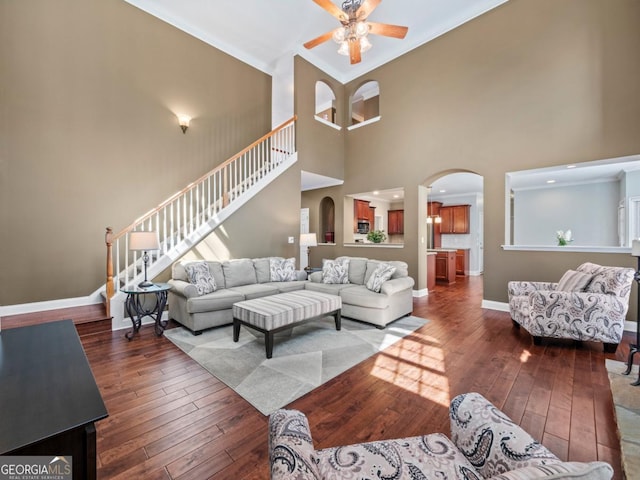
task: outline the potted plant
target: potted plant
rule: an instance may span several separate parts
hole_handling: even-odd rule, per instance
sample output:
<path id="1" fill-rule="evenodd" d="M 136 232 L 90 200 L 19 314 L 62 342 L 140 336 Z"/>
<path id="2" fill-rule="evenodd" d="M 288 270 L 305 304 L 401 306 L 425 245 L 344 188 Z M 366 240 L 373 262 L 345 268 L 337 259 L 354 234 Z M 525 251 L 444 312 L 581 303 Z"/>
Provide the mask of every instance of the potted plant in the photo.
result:
<path id="1" fill-rule="evenodd" d="M 386 235 L 383 230 L 371 230 L 367 235 L 367 240 L 368 240 L 374 243 L 380 243 L 386 240 Z"/>

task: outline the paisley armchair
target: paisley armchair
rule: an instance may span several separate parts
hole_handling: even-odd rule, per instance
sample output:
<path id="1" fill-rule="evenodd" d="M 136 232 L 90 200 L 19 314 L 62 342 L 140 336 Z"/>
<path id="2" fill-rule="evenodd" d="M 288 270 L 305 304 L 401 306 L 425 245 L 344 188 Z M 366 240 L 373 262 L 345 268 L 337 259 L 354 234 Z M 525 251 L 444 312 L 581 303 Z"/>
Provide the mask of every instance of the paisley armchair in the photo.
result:
<path id="1" fill-rule="evenodd" d="M 629 306 L 629 298 L 635 271 L 630 268 L 602 266 L 591 263 L 584 263 L 574 271 L 568 271 L 558 283 L 544 282 L 512 281 L 508 283 L 509 308 L 515 327 L 523 326 L 532 336 L 535 344 L 541 344 L 541 338 L 557 338 L 572 339 L 576 341 L 594 341 L 603 342 L 605 352 L 614 352 L 622 338 L 625 319 Z"/>
<path id="2" fill-rule="evenodd" d="M 307 418 L 303 413 L 295 410 L 277 410 L 269 418 L 269 456 L 272 480 L 361 480 L 365 479 L 424 480 L 481 480 L 490 478 L 494 480 L 524 480 L 545 478 L 580 480 L 609 480 L 613 474 L 611 466 L 604 462 L 563 462 L 477 392 L 456 396 L 451 402 L 449 412 L 451 428 L 451 440 L 442 433 L 433 433 L 421 436 L 348 445 L 315 450 Z"/>

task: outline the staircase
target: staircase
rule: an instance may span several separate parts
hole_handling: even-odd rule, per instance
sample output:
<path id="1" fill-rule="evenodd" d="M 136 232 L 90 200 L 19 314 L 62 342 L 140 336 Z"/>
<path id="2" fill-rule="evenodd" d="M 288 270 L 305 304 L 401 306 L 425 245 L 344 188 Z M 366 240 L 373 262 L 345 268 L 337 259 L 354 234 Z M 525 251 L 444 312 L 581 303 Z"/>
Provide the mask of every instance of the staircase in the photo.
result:
<path id="1" fill-rule="evenodd" d="M 113 317 L 112 327 L 116 329 L 132 325 L 124 316 L 124 301 L 126 297 L 119 288 L 135 285 L 144 279 L 142 254 L 128 249 L 129 233 L 136 231 L 153 231 L 158 233 L 160 250 L 148 252 L 147 275 L 151 280 L 181 257 L 272 181 L 297 161 L 297 153 L 295 147 L 295 116 L 275 129 L 136 220 L 115 235 L 109 226 L 105 236 L 107 251 L 107 284 L 93 294 L 104 298 L 107 315 Z"/>

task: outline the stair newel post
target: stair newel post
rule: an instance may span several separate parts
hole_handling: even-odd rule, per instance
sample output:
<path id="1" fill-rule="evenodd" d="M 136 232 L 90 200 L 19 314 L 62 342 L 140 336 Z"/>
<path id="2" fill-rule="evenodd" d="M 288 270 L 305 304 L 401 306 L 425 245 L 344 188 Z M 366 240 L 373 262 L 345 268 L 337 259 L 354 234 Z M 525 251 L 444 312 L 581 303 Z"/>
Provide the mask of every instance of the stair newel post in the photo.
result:
<path id="1" fill-rule="evenodd" d="M 105 235 L 105 242 L 107 250 L 106 261 L 106 272 L 107 276 L 106 283 L 106 313 L 109 318 L 110 316 L 110 301 L 114 294 L 113 271 L 112 240 L 113 242 L 113 231 L 111 227 L 107 227 Z"/>

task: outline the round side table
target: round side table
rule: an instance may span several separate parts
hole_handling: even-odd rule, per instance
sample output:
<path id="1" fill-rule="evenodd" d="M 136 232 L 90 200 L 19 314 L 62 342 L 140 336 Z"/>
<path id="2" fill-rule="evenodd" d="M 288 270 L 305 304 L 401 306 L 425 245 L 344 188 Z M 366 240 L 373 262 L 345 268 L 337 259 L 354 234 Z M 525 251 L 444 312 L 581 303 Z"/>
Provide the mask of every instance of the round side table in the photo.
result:
<path id="1" fill-rule="evenodd" d="M 154 329 L 157 336 L 162 336 L 167 323 L 162 321 L 162 316 L 167 302 L 168 292 L 171 287 L 168 283 L 157 283 L 147 287 L 140 287 L 138 286 L 122 288 L 121 291 L 127 294 L 127 298 L 125 302 L 125 306 L 127 313 L 131 320 L 134 328 L 124 336 L 129 340 L 139 331 L 144 317 L 148 316 L 154 319 L 155 323 Z M 148 295 L 155 295 L 155 302 L 150 301 L 146 302 Z"/>

